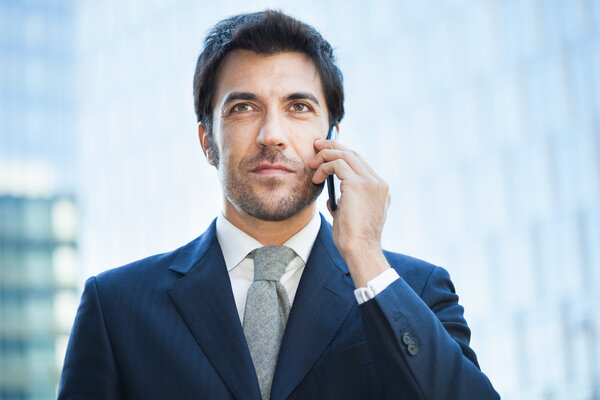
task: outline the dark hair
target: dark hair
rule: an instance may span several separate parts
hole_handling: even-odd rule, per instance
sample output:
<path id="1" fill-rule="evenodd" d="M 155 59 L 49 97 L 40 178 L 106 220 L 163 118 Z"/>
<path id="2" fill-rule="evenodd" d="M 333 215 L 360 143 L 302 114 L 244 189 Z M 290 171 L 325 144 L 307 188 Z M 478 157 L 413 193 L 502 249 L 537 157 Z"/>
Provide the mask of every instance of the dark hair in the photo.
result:
<path id="1" fill-rule="evenodd" d="M 335 63 L 332 47 L 320 34 L 316 29 L 279 11 L 267 10 L 260 12 L 236 15 L 218 22 L 209 32 L 205 40 L 203 49 L 197 60 L 193 85 L 195 111 L 198 122 L 202 122 L 210 134 L 212 126 L 212 102 L 215 91 L 216 75 L 221 62 L 228 53 L 236 49 L 249 50 L 259 54 L 271 55 L 283 52 L 301 52 L 311 57 L 319 73 L 328 110 L 330 126 L 340 122 L 344 114 L 343 75 Z"/>

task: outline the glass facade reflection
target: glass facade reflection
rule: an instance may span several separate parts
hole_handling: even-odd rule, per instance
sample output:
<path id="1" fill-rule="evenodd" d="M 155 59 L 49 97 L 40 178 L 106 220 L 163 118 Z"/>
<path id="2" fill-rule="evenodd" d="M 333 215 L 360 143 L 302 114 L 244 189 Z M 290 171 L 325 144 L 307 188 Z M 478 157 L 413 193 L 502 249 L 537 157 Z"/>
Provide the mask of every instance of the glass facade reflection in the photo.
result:
<path id="1" fill-rule="evenodd" d="M 0 399 L 50 399 L 54 397 L 68 337 L 78 300 L 78 288 L 79 272 L 76 245 L 76 214 L 73 199 L 65 198 L 35 198 L 8 196 L 0 196 Z"/>
<path id="2" fill-rule="evenodd" d="M 75 89 L 75 7 L 71 1 L 0 1 L 0 400 L 43 400 L 56 398 L 56 388 L 70 329 L 78 302 L 80 272 L 76 230 L 77 220 L 75 196 L 77 176 L 75 141 L 76 114 Z"/>

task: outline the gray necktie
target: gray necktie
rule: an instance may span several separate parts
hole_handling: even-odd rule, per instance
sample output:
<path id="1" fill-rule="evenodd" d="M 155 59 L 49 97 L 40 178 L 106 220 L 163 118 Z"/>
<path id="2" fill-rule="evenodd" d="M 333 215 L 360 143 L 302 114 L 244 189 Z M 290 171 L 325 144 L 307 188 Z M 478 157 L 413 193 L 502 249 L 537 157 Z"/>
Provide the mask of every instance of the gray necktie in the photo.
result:
<path id="1" fill-rule="evenodd" d="M 280 280 L 286 267 L 296 255 L 294 251 L 288 247 L 277 245 L 273 245 L 255 249 L 251 254 L 254 259 L 254 280 L 248 291 L 244 315 L 243 328 L 259 382 L 262 398 L 269 399 L 272 381 L 280 345 L 290 309 L 290 302 L 286 291 Z"/>

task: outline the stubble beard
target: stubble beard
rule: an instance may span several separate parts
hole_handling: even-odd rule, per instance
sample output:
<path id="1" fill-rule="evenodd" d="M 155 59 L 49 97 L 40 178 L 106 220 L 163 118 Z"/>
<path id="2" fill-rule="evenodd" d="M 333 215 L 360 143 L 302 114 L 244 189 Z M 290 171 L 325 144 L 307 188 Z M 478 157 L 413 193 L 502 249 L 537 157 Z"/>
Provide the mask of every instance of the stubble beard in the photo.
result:
<path id="1" fill-rule="evenodd" d="M 323 188 L 324 184 L 315 185 L 312 181 L 314 172 L 300 161 L 292 160 L 284 156 L 280 150 L 265 147 L 257 156 L 242 160 L 238 166 L 228 168 L 219 162 L 219 174 L 224 194 L 229 201 L 237 210 L 264 221 L 282 221 L 297 215 L 316 200 Z M 249 171 L 256 165 L 263 161 L 274 163 L 280 163 L 293 168 L 296 173 L 296 181 L 291 189 L 287 191 L 279 191 L 279 188 L 287 184 L 287 178 L 275 176 L 261 178 L 260 181 L 251 182 L 252 178 Z M 260 188 L 262 193 L 258 193 L 255 188 Z"/>

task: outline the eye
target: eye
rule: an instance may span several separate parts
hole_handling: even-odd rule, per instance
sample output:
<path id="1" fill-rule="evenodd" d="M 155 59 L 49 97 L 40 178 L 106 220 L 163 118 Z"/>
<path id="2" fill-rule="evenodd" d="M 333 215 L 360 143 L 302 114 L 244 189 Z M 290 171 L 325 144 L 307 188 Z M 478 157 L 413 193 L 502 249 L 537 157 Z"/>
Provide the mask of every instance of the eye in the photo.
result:
<path id="1" fill-rule="evenodd" d="M 304 103 L 294 103 L 290 108 L 292 112 L 302 113 L 311 111 L 312 109 L 310 106 Z"/>
<path id="2" fill-rule="evenodd" d="M 231 112 L 246 112 L 254 110 L 254 109 L 250 104 L 246 103 L 238 103 L 231 108 Z"/>

